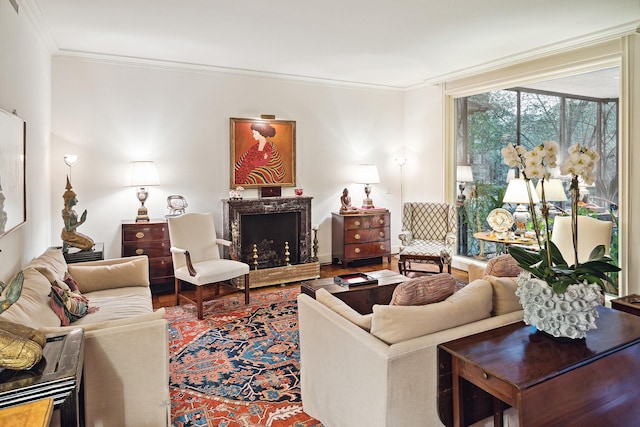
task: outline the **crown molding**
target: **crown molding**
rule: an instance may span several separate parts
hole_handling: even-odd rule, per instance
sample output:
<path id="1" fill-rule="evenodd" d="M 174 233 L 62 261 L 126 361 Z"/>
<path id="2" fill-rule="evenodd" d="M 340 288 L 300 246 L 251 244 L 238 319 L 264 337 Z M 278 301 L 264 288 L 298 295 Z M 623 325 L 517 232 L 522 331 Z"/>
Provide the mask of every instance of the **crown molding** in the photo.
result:
<path id="1" fill-rule="evenodd" d="M 414 89 L 426 85 L 440 84 L 450 81 L 466 78 L 475 75 L 493 71 L 500 69 L 553 55 L 567 52 L 598 43 L 609 41 L 640 32 L 640 21 L 635 21 L 601 31 L 588 34 L 589 35 L 574 38 L 561 42 L 552 44 L 539 48 L 526 51 L 474 66 L 424 80 L 424 81 L 406 89 Z"/>
<path id="2" fill-rule="evenodd" d="M 22 6 L 23 6 L 20 10 L 24 12 L 28 20 L 36 31 L 37 34 L 50 54 L 52 54 L 60 49 L 43 15 L 41 10 L 35 1 L 36 0 L 21 0 Z"/>

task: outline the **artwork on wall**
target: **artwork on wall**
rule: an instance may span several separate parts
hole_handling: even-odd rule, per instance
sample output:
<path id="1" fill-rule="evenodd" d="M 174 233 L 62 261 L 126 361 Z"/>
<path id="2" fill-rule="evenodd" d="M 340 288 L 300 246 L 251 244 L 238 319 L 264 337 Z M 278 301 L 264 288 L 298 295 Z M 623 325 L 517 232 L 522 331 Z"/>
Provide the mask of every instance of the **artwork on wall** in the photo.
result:
<path id="1" fill-rule="evenodd" d="M 268 119 L 230 118 L 231 149 L 231 175 L 230 188 L 241 186 L 247 188 L 255 188 L 265 186 L 296 186 L 295 160 L 296 122 L 291 121 Z"/>
<path id="2" fill-rule="evenodd" d="M 26 123 L 16 115 L 0 109 L 0 237 L 17 227 L 26 221 L 25 159 L 26 147 Z"/>

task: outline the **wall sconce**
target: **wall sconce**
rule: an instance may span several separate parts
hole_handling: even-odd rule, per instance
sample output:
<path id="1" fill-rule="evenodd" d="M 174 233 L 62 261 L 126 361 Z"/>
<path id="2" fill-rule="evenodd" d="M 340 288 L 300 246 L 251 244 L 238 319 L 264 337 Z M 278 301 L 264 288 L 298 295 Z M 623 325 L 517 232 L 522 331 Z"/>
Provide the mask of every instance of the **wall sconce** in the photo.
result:
<path id="1" fill-rule="evenodd" d="M 148 197 L 148 192 L 146 187 L 150 186 L 159 185 L 159 181 L 154 162 L 150 161 L 135 161 L 130 163 L 128 186 L 139 187 L 137 191 L 137 197 L 141 204 L 136 218 L 136 222 L 147 222 L 150 220 L 148 214 L 147 209 L 144 204 Z"/>
<path id="2" fill-rule="evenodd" d="M 363 201 L 362 209 L 370 209 L 374 208 L 373 202 L 371 198 L 370 199 L 371 188 L 370 184 L 376 184 L 380 182 L 377 167 L 375 164 L 360 164 L 358 172 L 358 178 L 357 183 L 365 184 L 365 191 L 366 197 Z"/>
<path id="3" fill-rule="evenodd" d="M 65 164 L 69 167 L 69 179 L 71 179 L 71 171 L 72 167 L 78 160 L 78 156 L 74 154 L 67 154 L 64 156 L 64 160 Z"/>

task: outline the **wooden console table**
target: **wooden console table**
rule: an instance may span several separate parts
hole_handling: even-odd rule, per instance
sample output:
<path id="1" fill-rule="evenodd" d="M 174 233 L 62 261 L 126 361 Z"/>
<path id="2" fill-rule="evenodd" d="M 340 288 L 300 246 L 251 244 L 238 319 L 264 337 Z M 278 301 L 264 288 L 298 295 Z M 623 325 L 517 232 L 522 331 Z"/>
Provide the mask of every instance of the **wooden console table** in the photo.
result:
<path id="1" fill-rule="evenodd" d="M 585 339 L 566 343 L 559 342 L 520 322 L 448 342 L 438 346 L 439 391 L 438 400 L 440 418 L 445 425 L 464 426 L 494 414 L 494 425 L 502 426 L 502 409 L 511 406 L 517 409 L 520 426 L 536 426 L 635 425 L 640 417 L 640 407 L 637 403 L 637 385 L 640 381 L 640 318 L 623 312 L 604 307 L 598 307 L 598 329 L 590 331 Z"/>
<path id="2" fill-rule="evenodd" d="M 81 385 L 84 357 L 84 331 L 80 327 L 64 335 L 47 337 L 47 341 L 43 349 L 43 357 L 35 366 L 28 370 L 19 370 L 0 369 L 0 409 L 49 398 L 53 399 L 55 409 L 60 409 L 60 425 L 65 426 L 84 426 L 84 411 Z"/>

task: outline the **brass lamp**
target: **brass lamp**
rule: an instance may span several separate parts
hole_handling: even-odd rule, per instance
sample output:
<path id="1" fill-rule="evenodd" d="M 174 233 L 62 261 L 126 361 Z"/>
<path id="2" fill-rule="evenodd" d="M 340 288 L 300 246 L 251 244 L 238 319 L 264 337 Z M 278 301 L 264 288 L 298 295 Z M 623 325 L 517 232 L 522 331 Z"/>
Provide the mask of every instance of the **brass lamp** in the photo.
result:
<path id="1" fill-rule="evenodd" d="M 365 184 L 365 191 L 366 197 L 363 201 L 362 209 L 370 209 L 374 208 L 373 202 L 370 197 L 371 189 L 371 184 L 376 184 L 380 182 L 377 167 L 375 164 L 360 164 L 358 171 L 358 183 Z"/>
<path id="2" fill-rule="evenodd" d="M 159 185 L 159 181 L 155 165 L 153 161 L 135 161 L 130 163 L 129 180 L 128 186 L 138 187 L 137 193 L 137 197 L 141 204 L 138 210 L 136 222 L 149 222 L 149 218 L 147 209 L 144 204 L 148 197 L 147 187 L 150 186 Z"/>

